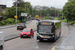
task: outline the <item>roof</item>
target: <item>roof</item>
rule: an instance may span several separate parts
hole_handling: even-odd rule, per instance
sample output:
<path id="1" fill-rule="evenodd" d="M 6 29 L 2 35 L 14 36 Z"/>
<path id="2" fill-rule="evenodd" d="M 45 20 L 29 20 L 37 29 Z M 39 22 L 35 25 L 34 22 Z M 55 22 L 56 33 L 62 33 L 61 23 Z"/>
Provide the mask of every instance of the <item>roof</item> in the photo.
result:
<path id="1" fill-rule="evenodd" d="M 57 23 L 58 22 L 60 22 L 60 20 L 41 20 L 41 22 L 45 21 Z"/>

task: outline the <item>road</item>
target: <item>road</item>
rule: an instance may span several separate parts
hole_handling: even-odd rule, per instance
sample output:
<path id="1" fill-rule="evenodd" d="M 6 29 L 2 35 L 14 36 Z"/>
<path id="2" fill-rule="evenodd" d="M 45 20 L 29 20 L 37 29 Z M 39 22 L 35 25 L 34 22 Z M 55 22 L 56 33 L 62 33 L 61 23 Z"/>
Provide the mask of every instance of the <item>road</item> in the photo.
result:
<path id="1" fill-rule="evenodd" d="M 11 35 L 20 33 L 20 30 L 17 30 L 17 26 L 8 28 L 2 29 L 0 29 L 0 30 L 4 31 L 4 37 L 9 36 Z M 38 21 L 34 20 L 30 23 L 26 24 L 27 28 L 34 28 L 32 29 L 36 28 L 36 22 Z"/>
<path id="2" fill-rule="evenodd" d="M 37 32 L 33 33 L 35 34 L 34 38 L 19 38 L 21 37 L 8 41 L 7 40 L 4 44 L 4 49 L 2 50 L 50 50 L 63 38 L 67 30 L 65 25 L 64 24 L 63 22 L 62 24 L 62 30 L 61 37 L 55 42 L 48 41 L 40 42 L 37 40 L 36 41 L 36 36 Z M 34 24 L 31 25 L 33 25 L 32 29 L 34 26 Z M 33 22 L 34 22 L 34 21 L 33 20 Z M 35 23 L 36 23 L 36 22 L 35 21 Z"/>
<path id="3" fill-rule="evenodd" d="M 63 41 L 58 44 L 55 48 L 55 50 L 75 50 L 75 26 L 71 25 L 67 25 L 68 27 L 68 32 L 66 36 L 63 40 Z"/>

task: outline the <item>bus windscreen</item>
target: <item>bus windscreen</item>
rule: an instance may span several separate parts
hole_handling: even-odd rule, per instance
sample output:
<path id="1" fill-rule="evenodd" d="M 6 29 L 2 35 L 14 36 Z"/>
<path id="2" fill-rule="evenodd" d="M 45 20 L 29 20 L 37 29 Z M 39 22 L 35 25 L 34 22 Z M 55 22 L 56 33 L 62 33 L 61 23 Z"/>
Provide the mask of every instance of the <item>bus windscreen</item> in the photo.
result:
<path id="1" fill-rule="evenodd" d="M 39 34 L 50 34 L 51 32 L 51 30 L 53 26 L 49 26 L 43 25 L 39 25 Z"/>

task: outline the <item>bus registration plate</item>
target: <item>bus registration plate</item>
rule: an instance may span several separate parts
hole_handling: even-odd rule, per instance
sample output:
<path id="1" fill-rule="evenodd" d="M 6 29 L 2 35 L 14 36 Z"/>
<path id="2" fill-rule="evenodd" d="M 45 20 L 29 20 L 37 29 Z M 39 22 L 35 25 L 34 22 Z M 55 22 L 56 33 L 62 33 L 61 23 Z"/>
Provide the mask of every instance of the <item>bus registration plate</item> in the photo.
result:
<path id="1" fill-rule="evenodd" d="M 42 39 L 45 40 L 49 40 L 47 39 Z"/>

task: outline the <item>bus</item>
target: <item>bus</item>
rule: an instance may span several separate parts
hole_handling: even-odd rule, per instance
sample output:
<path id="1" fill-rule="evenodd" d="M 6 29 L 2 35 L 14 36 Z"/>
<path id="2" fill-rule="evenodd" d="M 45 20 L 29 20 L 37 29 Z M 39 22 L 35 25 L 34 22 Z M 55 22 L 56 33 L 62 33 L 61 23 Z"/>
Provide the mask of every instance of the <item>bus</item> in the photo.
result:
<path id="1" fill-rule="evenodd" d="M 39 21 L 37 24 L 37 40 L 41 41 L 44 40 L 50 40 L 55 41 L 60 37 L 61 33 L 61 21 L 59 20 L 41 20 L 43 21 Z"/>
<path id="2" fill-rule="evenodd" d="M 39 19 L 39 15 L 37 15 L 34 17 Z"/>

